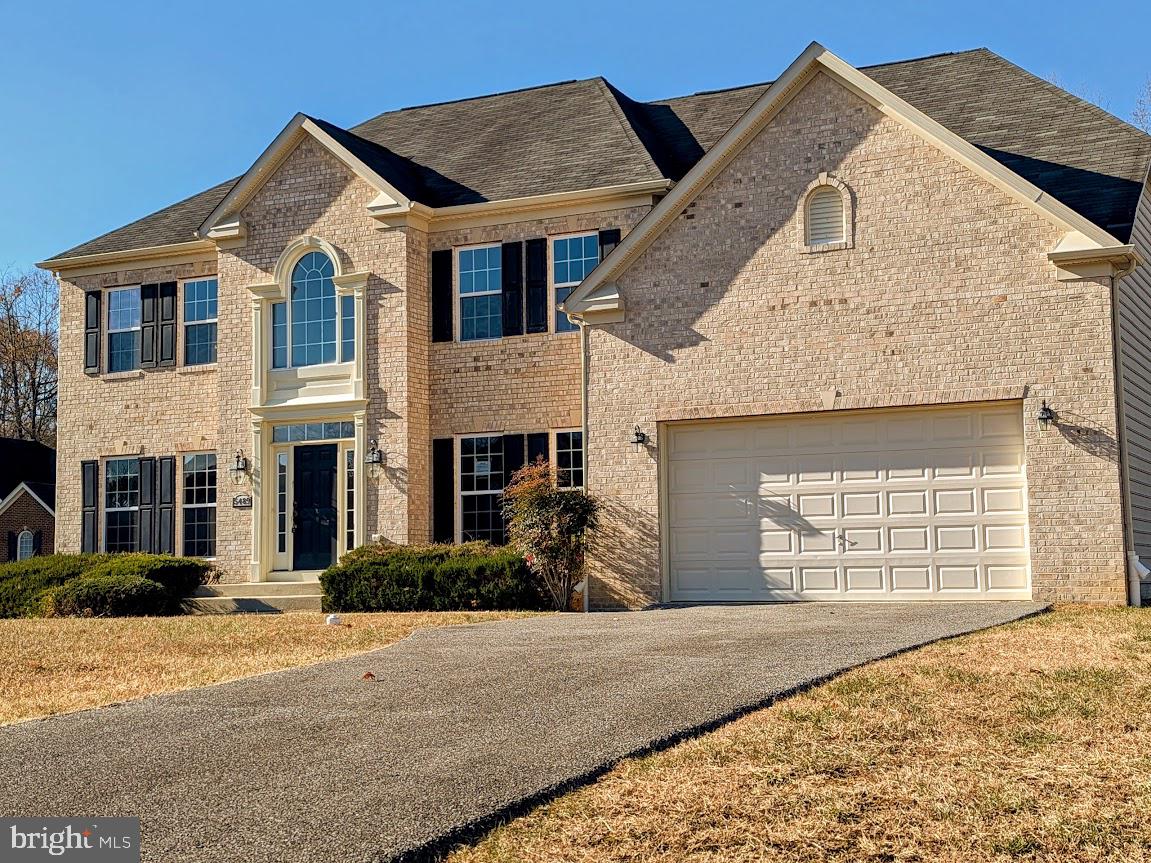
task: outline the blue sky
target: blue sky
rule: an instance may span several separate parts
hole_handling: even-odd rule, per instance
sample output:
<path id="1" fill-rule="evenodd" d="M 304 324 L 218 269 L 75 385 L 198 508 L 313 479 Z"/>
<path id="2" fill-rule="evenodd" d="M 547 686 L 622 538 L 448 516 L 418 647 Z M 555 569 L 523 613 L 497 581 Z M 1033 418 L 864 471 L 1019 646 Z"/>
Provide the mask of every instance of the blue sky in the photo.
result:
<path id="1" fill-rule="evenodd" d="M 525 2 L 295 2 L 77 2 L 0 0 L 5 43 L 0 54 L 0 91 L 5 109 L 0 132 L 0 267 L 24 267 L 243 172 L 297 110 L 350 126 L 384 110 L 602 74 L 634 98 L 649 99 L 772 79 L 814 39 L 856 66 L 983 46 L 1044 77 L 1052 77 L 1126 118 L 1151 70 L 1146 54 L 1126 48 L 1121 34 L 1144 31 L 1151 20 L 1151 4 L 1121 1 L 1093 7 L 1061 0 L 933 2 L 690 2 L 627 0 L 581 4 Z M 1093 9 L 1108 22 L 1083 26 Z"/>

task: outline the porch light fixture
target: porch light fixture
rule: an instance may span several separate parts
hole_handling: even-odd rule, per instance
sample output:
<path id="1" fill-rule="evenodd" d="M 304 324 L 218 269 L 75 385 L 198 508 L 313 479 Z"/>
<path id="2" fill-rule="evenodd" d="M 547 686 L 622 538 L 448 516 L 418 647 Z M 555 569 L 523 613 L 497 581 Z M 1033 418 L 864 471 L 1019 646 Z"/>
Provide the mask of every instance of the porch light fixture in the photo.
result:
<path id="1" fill-rule="evenodd" d="M 1055 412 L 1048 404 L 1046 400 L 1043 400 L 1041 408 L 1037 416 L 1037 419 L 1041 429 L 1046 430 L 1051 423 L 1055 422 L 1057 418 Z"/>
<path id="2" fill-rule="evenodd" d="M 379 476 L 386 462 L 385 453 L 379 448 L 377 439 L 372 439 L 369 443 L 369 447 L 365 457 L 365 464 L 367 465 L 369 474 L 374 478 Z"/>
<path id="3" fill-rule="evenodd" d="M 249 467 L 249 461 L 243 454 L 242 450 L 237 449 L 234 455 L 232 465 L 228 471 L 230 476 L 234 484 L 239 484 L 243 483 L 248 473 Z"/>
<path id="4" fill-rule="evenodd" d="M 648 442 L 648 436 L 640 428 L 637 424 L 634 428 L 631 438 L 631 443 L 633 444 L 635 452 L 639 452 L 642 447 Z"/>

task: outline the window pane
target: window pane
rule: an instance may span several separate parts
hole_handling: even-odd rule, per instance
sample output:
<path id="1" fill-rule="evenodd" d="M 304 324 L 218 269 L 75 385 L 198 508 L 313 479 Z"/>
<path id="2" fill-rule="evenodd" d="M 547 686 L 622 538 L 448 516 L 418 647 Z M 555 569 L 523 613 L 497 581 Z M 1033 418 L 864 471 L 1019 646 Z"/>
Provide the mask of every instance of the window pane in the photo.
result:
<path id="1" fill-rule="evenodd" d="M 208 453 L 183 456 L 183 519 L 184 555 L 194 557 L 215 557 L 217 484 L 216 454 Z"/>
<path id="2" fill-rule="evenodd" d="M 322 253 L 312 252 L 302 258 L 294 267 L 291 284 L 292 348 L 292 365 L 299 366 L 332 363 L 336 358 L 335 321 L 335 287 L 332 278 L 334 270 L 332 262 Z"/>
<path id="3" fill-rule="evenodd" d="M 566 313 L 559 311 L 558 306 L 564 302 L 575 288 L 573 287 L 557 287 L 555 290 L 555 303 L 557 308 L 555 314 L 555 332 L 571 332 L 579 330 L 578 325 L 570 321 Z"/>
<path id="4" fill-rule="evenodd" d="M 499 338 L 502 334 L 502 303 L 500 294 L 490 295 L 470 296 L 461 298 L 461 340 L 470 340 Z"/>
<path id="5" fill-rule="evenodd" d="M 139 367 L 139 329 L 126 331 L 109 332 L 109 341 L 108 372 L 114 372 L 134 370 Z"/>
<path id="6" fill-rule="evenodd" d="M 34 534 L 28 530 L 24 530 L 19 534 L 17 546 L 17 560 L 26 560 L 30 558 L 34 555 Z"/>
<path id="7" fill-rule="evenodd" d="M 108 293 L 108 331 L 139 328 L 141 320 L 140 299 L 140 289 L 132 288 L 113 290 Z"/>
<path id="8" fill-rule="evenodd" d="M 136 507 L 139 503 L 139 460 L 134 458 L 128 459 L 115 459 L 107 461 L 105 467 L 105 505 L 107 509 Z"/>
<path id="9" fill-rule="evenodd" d="M 502 334 L 501 268 L 502 252 L 500 245 L 476 249 L 460 250 L 459 257 L 460 329 L 460 340 L 468 340 L 499 338 Z"/>
<path id="10" fill-rule="evenodd" d="M 345 534 L 345 550 L 352 550 L 355 546 L 355 523 L 354 519 L 355 507 L 355 466 L 356 462 L 354 450 L 349 449 L 346 453 L 346 498 L 345 502 L 346 512 L 345 519 L 346 523 Z"/>
<path id="11" fill-rule="evenodd" d="M 499 546 L 505 543 L 504 524 L 499 504 L 499 493 L 463 496 L 461 509 L 462 521 L 462 538 L 464 542 L 483 540 Z"/>
<path id="12" fill-rule="evenodd" d="M 562 238 L 553 241 L 553 282 L 555 286 L 579 284 L 599 263 L 598 234 L 589 234 L 578 237 Z"/>
<path id="13" fill-rule="evenodd" d="M 105 537 L 105 547 L 108 552 L 132 552 L 137 550 L 138 544 L 138 510 L 121 510 L 106 513 Z"/>
<path id="14" fill-rule="evenodd" d="M 184 319 L 185 323 L 214 320 L 217 316 L 217 304 L 218 282 L 214 278 L 184 282 Z"/>
<path id="15" fill-rule="evenodd" d="M 272 368 L 287 368 L 287 324 L 286 303 L 281 302 L 272 304 Z"/>
<path id="16" fill-rule="evenodd" d="M 355 346 L 355 301 L 353 296 L 342 296 L 341 301 L 341 362 L 348 362 L 354 360 Z"/>
<path id="17" fill-rule="evenodd" d="M 284 452 L 277 454 L 277 536 L 277 549 L 280 554 L 286 552 L 287 536 L 287 477 L 288 453 Z"/>
<path id="18" fill-rule="evenodd" d="M 185 326 L 185 365 L 195 365 L 213 363 L 217 361 L 217 323 L 202 323 Z"/>
<path id="19" fill-rule="evenodd" d="M 556 451 L 557 483 L 558 487 L 584 487 L 583 446 L 583 431 L 572 431 L 570 432 L 556 432 Z"/>

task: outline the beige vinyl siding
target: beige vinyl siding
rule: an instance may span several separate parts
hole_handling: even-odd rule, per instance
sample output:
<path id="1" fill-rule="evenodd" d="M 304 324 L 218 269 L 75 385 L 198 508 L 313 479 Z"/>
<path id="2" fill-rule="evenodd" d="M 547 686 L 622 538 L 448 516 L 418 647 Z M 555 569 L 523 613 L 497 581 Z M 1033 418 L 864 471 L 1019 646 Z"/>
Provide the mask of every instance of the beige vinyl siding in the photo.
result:
<path id="1" fill-rule="evenodd" d="M 1118 281 L 1117 298 L 1119 317 L 1119 348 L 1121 352 L 1125 442 L 1127 453 L 1127 470 L 1134 549 L 1147 565 L 1151 565 L 1151 264 L 1145 264 Z M 1137 211 L 1131 240 L 1145 261 L 1151 261 L 1151 198 L 1145 186 Z"/>

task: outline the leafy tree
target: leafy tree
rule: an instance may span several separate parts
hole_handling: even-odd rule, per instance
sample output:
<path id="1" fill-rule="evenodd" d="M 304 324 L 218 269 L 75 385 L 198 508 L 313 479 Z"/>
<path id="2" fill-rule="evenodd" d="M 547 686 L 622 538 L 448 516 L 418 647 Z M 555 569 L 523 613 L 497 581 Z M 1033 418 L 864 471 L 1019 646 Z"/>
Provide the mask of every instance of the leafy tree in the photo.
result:
<path id="1" fill-rule="evenodd" d="M 539 460 L 517 471 L 504 491 L 502 506 L 508 525 L 509 540 L 515 549 L 522 554 L 530 569 L 543 583 L 554 607 L 558 610 L 567 610 L 574 585 L 582 578 L 585 561 L 585 549 L 588 535 L 598 527 L 599 502 L 582 489 L 562 489 L 557 486 L 556 476 L 548 462 Z"/>
<path id="2" fill-rule="evenodd" d="M 56 428 L 58 327 L 58 289 L 50 273 L 34 270 L 26 273 L 0 272 L 0 436 L 40 441 L 50 446 L 55 446 Z"/>

